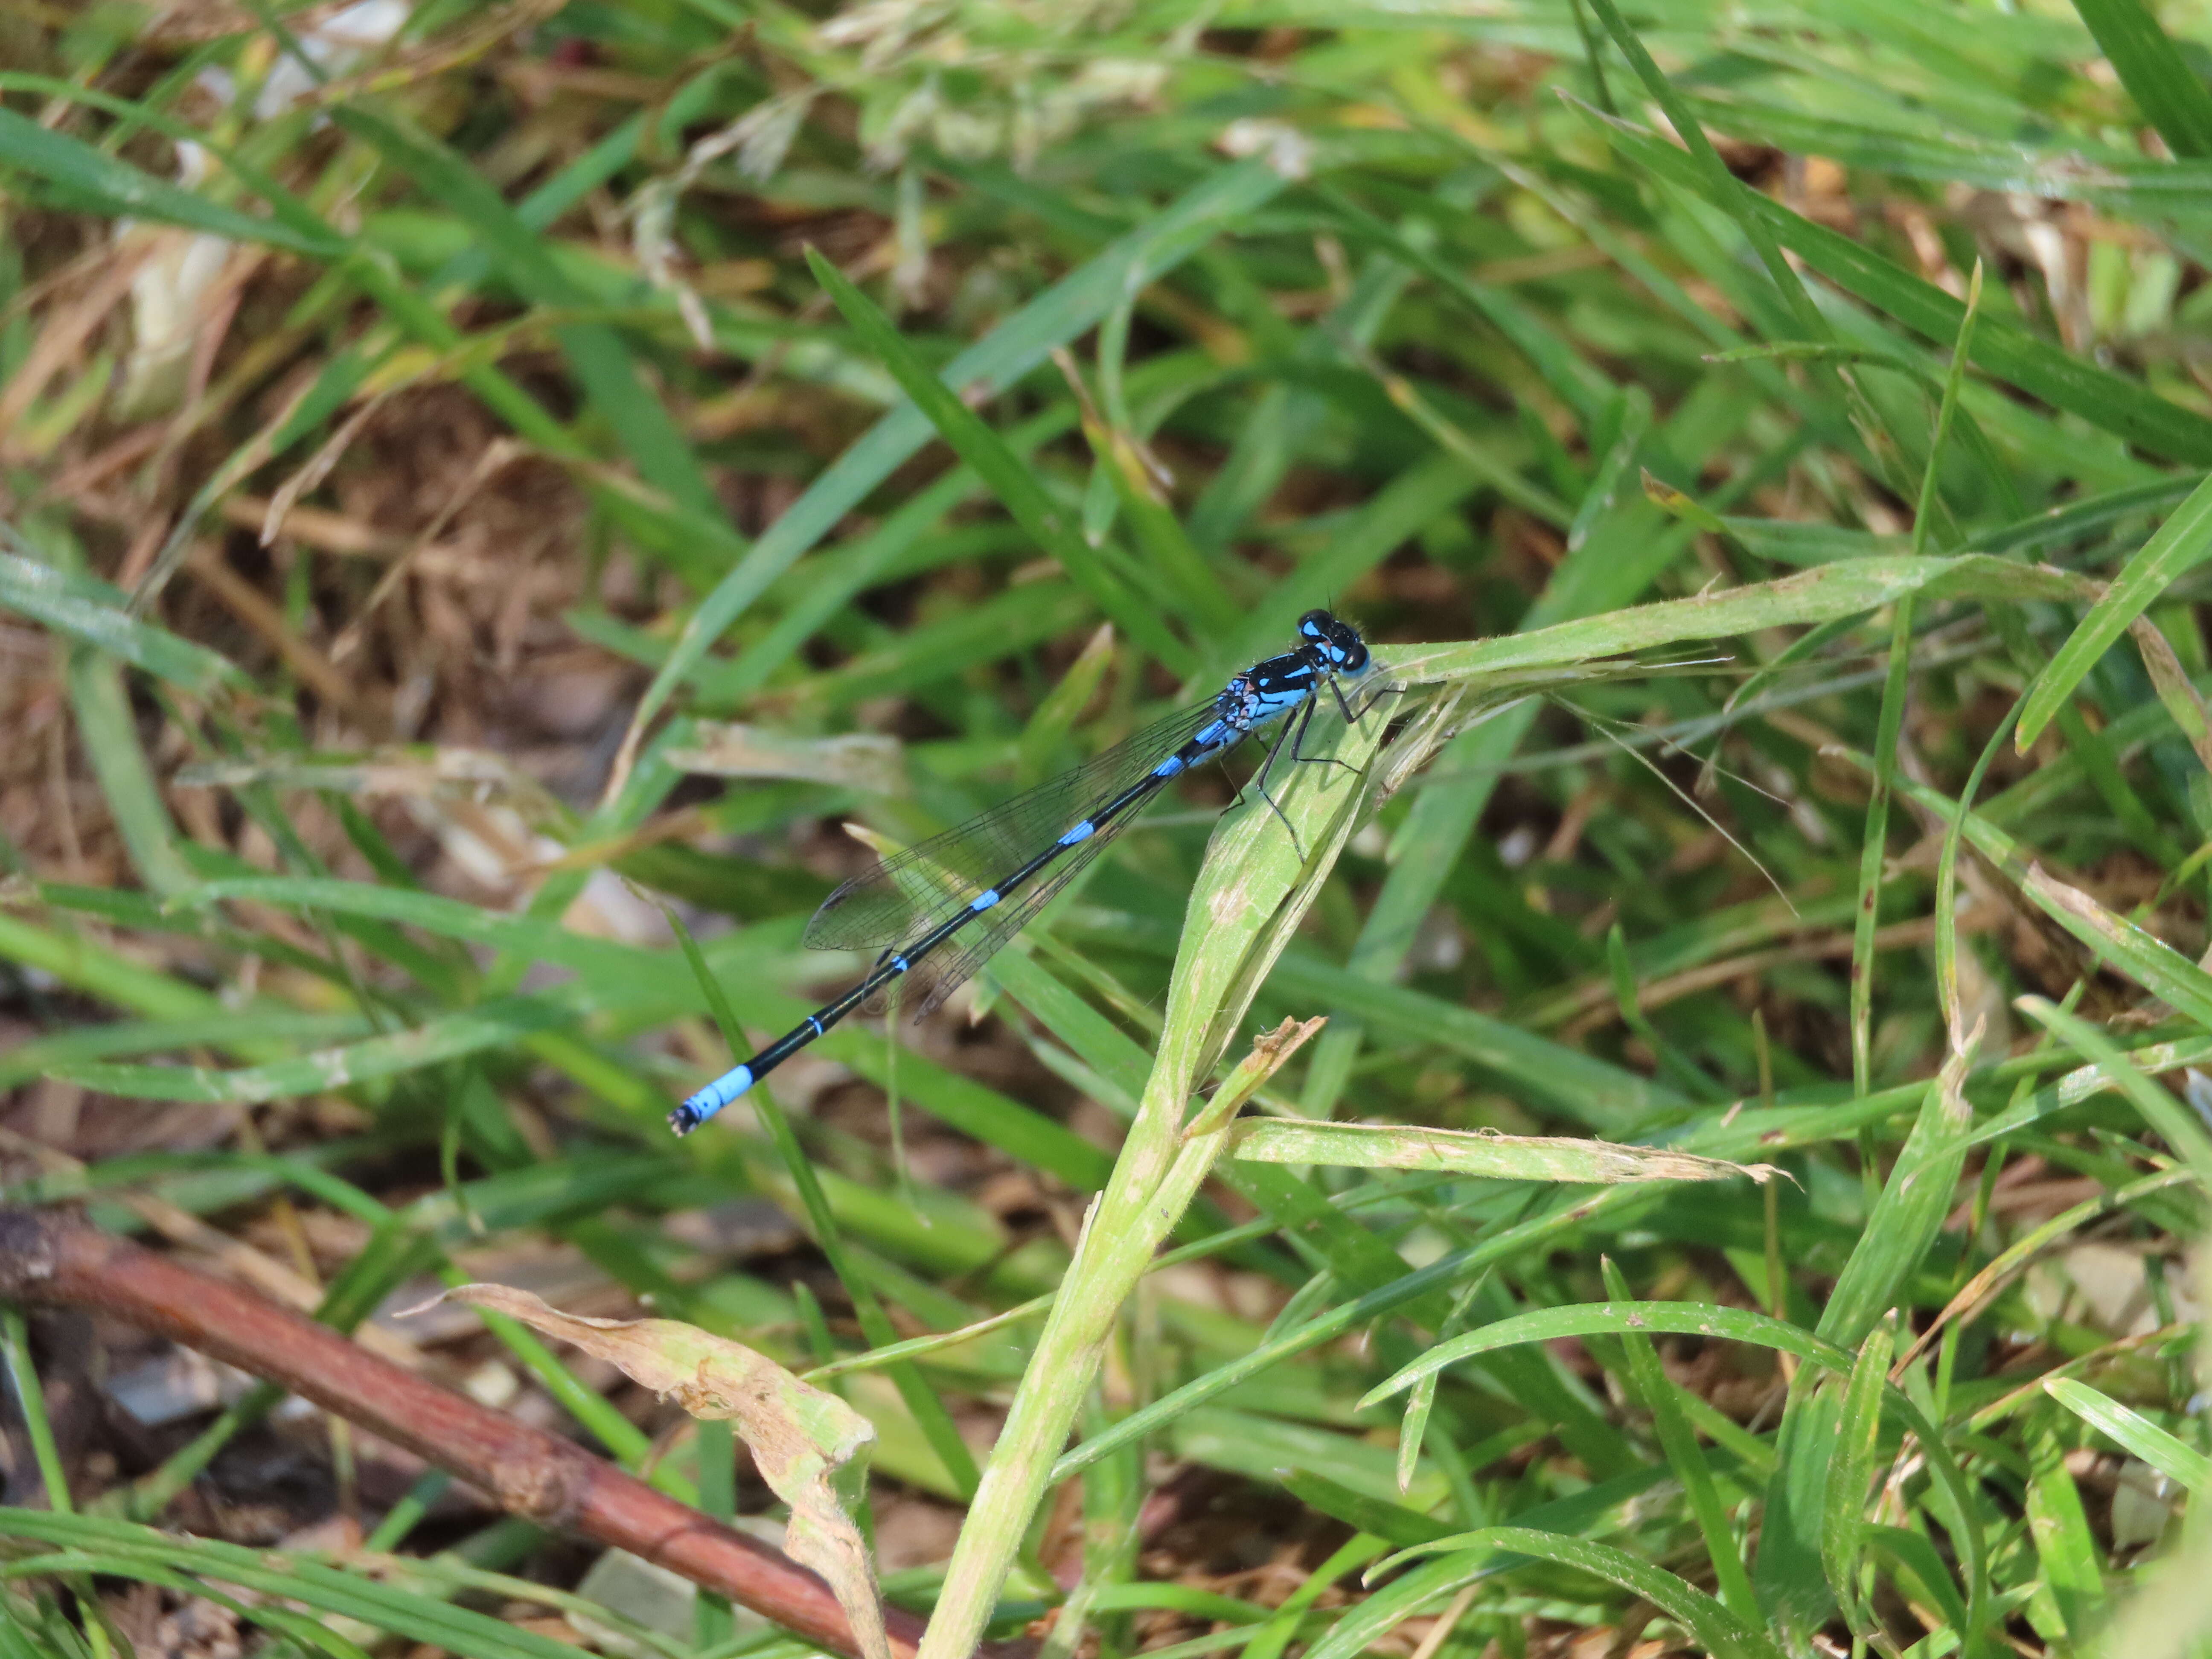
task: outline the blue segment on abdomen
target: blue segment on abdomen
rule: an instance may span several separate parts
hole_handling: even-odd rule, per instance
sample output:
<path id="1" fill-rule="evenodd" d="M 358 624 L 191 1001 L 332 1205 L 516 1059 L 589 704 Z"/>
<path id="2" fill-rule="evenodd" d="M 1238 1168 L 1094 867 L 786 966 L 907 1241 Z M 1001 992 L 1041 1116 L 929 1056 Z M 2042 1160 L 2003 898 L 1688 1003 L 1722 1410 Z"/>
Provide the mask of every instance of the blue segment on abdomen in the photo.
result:
<path id="1" fill-rule="evenodd" d="M 756 1080 L 749 1066 L 738 1065 L 701 1090 L 684 1102 L 684 1110 L 702 1123 L 749 1091 Z"/>
<path id="2" fill-rule="evenodd" d="M 1089 819 L 1079 823 L 1061 836 L 1057 844 L 1062 846 L 1074 846 L 1090 838 L 1095 832 L 1095 826 Z"/>
<path id="3" fill-rule="evenodd" d="M 1000 893 L 994 889 L 985 891 L 972 901 L 969 908 L 972 911 L 979 913 L 987 910 L 998 903 L 1001 898 Z"/>
<path id="4" fill-rule="evenodd" d="M 1161 778 L 1172 778 L 1186 769 L 1186 763 L 1180 755 L 1173 755 L 1158 763 L 1152 775 Z"/>

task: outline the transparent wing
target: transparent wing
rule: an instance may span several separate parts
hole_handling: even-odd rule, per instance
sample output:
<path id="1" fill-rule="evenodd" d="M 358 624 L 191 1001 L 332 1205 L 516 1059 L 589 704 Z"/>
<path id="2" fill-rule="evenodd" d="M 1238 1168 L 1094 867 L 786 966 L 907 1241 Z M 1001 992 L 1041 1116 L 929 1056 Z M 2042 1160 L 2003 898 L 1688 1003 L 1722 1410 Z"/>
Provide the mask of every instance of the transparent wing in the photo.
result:
<path id="1" fill-rule="evenodd" d="M 1132 811 L 1090 839 L 1070 850 L 1013 896 L 979 918 L 974 933 L 963 932 L 908 976 L 914 988 L 902 992 L 902 997 L 915 998 L 913 1018 L 917 1023 L 932 1012 L 1030 921 L 1139 815 Z"/>
<path id="2" fill-rule="evenodd" d="M 823 902 L 805 929 L 805 944 L 817 949 L 890 948 L 913 940 L 949 918 L 1051 844 L 1096 808 L 1144 776 L 1213 719 L 1216 703 L 1212 698 L 1152 723 L 1085 763 L 950 830 L 917 843 L 839 887 Z M 995 947 L 1036 909 L 1026 890 L 1009 896 L 1003 907 L 977 918 Z M 1057 866 L 1037 878 L 1053 890 L 1087 863 L 1116 832 L 1110 831 L 1069 849 L 1065 876 Z"/>

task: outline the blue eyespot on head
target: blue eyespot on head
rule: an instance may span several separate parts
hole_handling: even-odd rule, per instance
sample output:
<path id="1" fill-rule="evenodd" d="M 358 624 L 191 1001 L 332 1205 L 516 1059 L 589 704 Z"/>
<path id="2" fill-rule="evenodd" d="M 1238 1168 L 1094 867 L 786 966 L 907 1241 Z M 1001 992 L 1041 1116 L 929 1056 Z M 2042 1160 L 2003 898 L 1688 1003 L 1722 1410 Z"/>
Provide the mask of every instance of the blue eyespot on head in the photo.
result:
<path id="1" fill-rule="evenodd" d="M 1355 676 L 1364 672 L 1370 665 L 1370 652 L 1358 630 L 1323 609 L 1306 612 L 1298 623 L 1299 635 L 1337 673 Z"/>

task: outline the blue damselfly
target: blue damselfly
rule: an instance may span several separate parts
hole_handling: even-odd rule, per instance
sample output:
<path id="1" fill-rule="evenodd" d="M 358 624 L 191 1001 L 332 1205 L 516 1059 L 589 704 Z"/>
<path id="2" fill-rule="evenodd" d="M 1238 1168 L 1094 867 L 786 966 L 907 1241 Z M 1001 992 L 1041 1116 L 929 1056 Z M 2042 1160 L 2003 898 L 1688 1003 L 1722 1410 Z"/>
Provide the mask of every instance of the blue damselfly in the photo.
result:
<path id="1" fill-rule="evenodd" d="M 687 1099 L 669 1115 L 678 1135 L 697 1128 L 790 1056 L 874 997 L 894 988 L 916 1001 L 916 1019 L 934 1010 L 1091 861 L 1176 777 L 1234 747 L 1263 726 L 1289 718 L 1252 784 L 1280 817 L 1267 782 L 1286 740 L 1294 761 L 1328 761 L 1299 750 L 1326 683 L 1348 722 L 1355 717 L 1340 683 L 1359 680 L 1371 671 L 1370 653 L 1355 628 L 1319 609 L 1300 619 L 1297 647 L 1237 673 L 1215 696 L 1147 726 L 1086 763 L 949 830 L 916 844 L 836 890 L 817 911 L 804 936 L 810 948 L 881 950 L 860 983 Z"/>

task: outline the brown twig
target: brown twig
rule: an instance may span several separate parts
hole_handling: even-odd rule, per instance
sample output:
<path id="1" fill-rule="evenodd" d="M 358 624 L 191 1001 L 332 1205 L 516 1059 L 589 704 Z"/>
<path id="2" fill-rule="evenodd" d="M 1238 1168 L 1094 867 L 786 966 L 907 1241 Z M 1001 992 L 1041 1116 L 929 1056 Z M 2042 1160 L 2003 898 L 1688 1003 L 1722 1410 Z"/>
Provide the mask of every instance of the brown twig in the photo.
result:
<path id="1" fill-rule="evenodd" d="M 305 640 L 281 608 L 228 566 L 219 546 L 212 541 L 197 540 L 191 545 L 186 568 L 235 618 L 276 650 L 304 683 L 330 706 L 366 724 L 373 718 L 353 683 L 332 661 Z"/>
<path id="2" fill-rule="evenodd" d="M 414 1452 L 481 1489 L 509 1512 L 627 1550 L 756 1611 L 787 1629 L 837 1652 L 858 1654 L 846 1619 L 824 1583 L 779 1552 L 662 1494 L 565 1440 L 498 1414 L 410 1374 L 337 1333 L 245 1289 L 55 1212 L 0 1209 L 0 1297 L 23 1304 L 96 1309 L 272 1382 Z M 886 1612 L 896 1659 L 912 1659 L 922 1621 L 895 1608 Z M 1009 1646 L 993 1659 L 1014 1659 Z"/>

